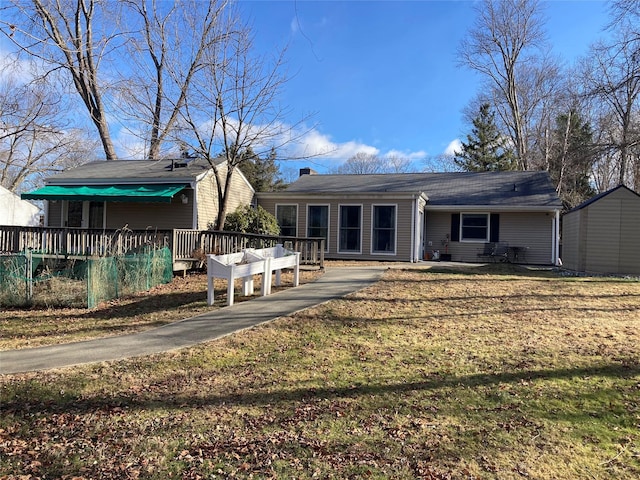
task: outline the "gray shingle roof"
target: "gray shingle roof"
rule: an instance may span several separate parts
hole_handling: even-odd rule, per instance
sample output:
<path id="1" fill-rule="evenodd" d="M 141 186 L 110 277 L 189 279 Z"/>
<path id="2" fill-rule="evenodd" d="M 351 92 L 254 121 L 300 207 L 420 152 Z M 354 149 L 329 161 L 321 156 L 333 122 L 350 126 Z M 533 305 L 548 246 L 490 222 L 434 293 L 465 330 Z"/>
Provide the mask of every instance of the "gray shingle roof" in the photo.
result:
<path id="1" fill-rule="evenodd" d="M 286 193 L 300 193 L 316 195 L 328 194 L 381 193 L 385 192 L 398 193 L 425 193 L 429 199 L 429 205 L 434 206 L 524 206 L 562 208 L 562 203 L 557 195 L 547 172 L 535 171 L 519 171 L 517 172 L 478 172 L 387 174 L 359 175 L 303 175 L 286 189 Z"/>
<path id="2" fill-rule="evenodd" d="M 143 160 L 116 160 L 91 162 L 63 172 L 48 179 L 47 183 L 51 185 L 76 184 L 89 185 L 93 184 L 142 183 L 171 183 L 190 182 L 211 168 L 208 162 L 202 159 L 193 159 L 186 162 L 186 166 L 170 168 L 173 162 L 185 163 L 185 160 L 170 160 L 166 159 L 153 161 Z"/>
<path id="3" fill-rule="evenodd" d="M 610 194 L 622 188 L 627 190 L 632 193 L 640 197 L 640 194 L 632 190 L 624 185 L 620 185 L 609 190 L 596 195 L 575 207 L 567 213 L 569 213 L 586 208 L 588 206 L 596 202 Z"/>

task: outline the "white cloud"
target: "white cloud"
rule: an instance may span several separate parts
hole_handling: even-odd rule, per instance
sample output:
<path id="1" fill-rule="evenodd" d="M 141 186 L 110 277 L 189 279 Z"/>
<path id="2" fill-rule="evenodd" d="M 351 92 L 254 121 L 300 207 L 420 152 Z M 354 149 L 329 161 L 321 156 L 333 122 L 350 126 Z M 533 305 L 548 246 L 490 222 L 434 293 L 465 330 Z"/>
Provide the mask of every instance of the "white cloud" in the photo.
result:
<path id="1" fill-rule="evenodd" d="M 456 140 L 451 141 L 447 147 L 444 152 L 444 155 L 451 156 L 455 156 L 456 152 L 460 152 L 462 149 L 462 144 L 460 140 L 458 139 L 454 139 Z"/>
<path id="2" fill-rule="evenodd" d="M 10 52 L 0 47 L 0 80 L 13 83 L 15 85 L 23 85 L 33 80 L 36 69 L 34 61 L 16 58 L 15 53 Z"/>
<path id="3" fill-rule="evenodd" d="M 412 152 L 408 151 L 404 151 L 393 149 L 382 155 L 385 157 L 395 157 L 407 159 L 412 161 L 415 160 L 420 160 L 426 158 L 428 154 L 423 150 Z"/>
<path id="4" fill-rule="evenodd" d="M 311 157 L 317 159 L 332 160 L 342 162 L 359 152 L 363 152 L 367 154 L 376 155 L 380 153 L 378 148 L 354 140 L 343 142 L 334 142 L 329 135 L 321 133 L 316 129 L 312 129 L 302 134 L 295 144 L 290 145 L 285 149 L 289 151 L 283 155 L 299 159 Z"/>

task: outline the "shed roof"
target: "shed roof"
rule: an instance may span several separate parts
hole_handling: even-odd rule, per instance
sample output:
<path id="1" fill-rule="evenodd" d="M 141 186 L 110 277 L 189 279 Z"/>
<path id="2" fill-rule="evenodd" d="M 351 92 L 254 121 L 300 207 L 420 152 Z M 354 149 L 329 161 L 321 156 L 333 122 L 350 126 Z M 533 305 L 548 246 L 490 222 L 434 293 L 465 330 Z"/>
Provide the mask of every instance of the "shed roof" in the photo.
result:
<path id="1" fill-rule="evenodd" d="M 601 193 L 597 195 L 575 207 L 567 213 L 570 213 L 579 210 L 583 209 L 605 197 L 614 192 L 620 189 L 624 189 L 636 195 L 640 200 L 640 195 L 636 192 L 632 190 L 624 185 L 620 185 L 607 191 Z"/>
<path id="2" fill-rule="evenodd" d="M 332 194 L 423 193 L 428 197 L 428 204 L 432 206 L 486 206 L 523 207 L 548 207 L 552 209 L 559 209 L 563 206 L 546 171 L 518 171 L 516 172 L 470 172 L 346 175 L 303 175 L 280 194 L 306 194 L 314 196 Z"/>

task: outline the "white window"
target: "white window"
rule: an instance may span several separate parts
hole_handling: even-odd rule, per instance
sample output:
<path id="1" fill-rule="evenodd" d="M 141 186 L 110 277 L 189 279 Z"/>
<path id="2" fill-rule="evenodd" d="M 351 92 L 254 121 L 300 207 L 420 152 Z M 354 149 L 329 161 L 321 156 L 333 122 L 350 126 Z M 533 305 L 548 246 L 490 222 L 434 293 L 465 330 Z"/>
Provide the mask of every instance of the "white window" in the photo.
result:
<path id="1" fill-rule="evenodd" d="M 395 253 L 396 245 L 396 205 L 374 205 L 372 208 L 372 253 L 382 253 L 391 254 Z"/>
<path id="2" fill-rule="evenodd" d="M 340 205 L 339 210 L 339 252 L 348 253 L 361 253 L 362 217 L 362 205 Z"/>
<path id="3" fill-rule="evenodd" d="M 328 251 L 329 247 L 328 245 L 329 239 L 329 205 L 308 205 L 307 224 L 307 237 L 324 238 L 325 240 L 325 251 Z"/>
<path id="4" fill-rule="evenodd" d="M 280 234 L 283 236 L 297 237 L 297 205 L 293 205 L 276 205 L 276 218 L 281 230 Z"/>
<path id="5" fill-rule="evenodd" d="M 460 240 L 462 241 L 489 242 L 489 214 L 485 213 L 461 213 L 460 232 Z"/>
<path id="6" fill-rule="evenodd" d="M 63 205 L 63 226 L 79 228 L 103 229 L 105 225 L 105 202 L 95 201 L 65 201 Z"/>

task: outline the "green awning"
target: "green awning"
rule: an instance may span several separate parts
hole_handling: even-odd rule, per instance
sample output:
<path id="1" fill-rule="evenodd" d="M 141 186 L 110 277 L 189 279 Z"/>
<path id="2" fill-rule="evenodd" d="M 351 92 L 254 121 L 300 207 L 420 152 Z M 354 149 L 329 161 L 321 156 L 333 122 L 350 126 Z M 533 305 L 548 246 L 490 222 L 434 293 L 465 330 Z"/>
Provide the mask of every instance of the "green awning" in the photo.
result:
<path id="1" fill-rule="evenodd" d="M 78 186 L 63 186 L 49 185 L 28 193 L 22 193 L 21 199 L 43 200 L 100 201 L 123 202 L 171 202 L 172 197 L 189 185 L 183 184 L 137 184 L 132 185 L 100 185 Z"/>

